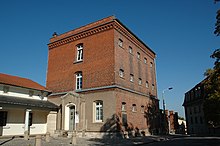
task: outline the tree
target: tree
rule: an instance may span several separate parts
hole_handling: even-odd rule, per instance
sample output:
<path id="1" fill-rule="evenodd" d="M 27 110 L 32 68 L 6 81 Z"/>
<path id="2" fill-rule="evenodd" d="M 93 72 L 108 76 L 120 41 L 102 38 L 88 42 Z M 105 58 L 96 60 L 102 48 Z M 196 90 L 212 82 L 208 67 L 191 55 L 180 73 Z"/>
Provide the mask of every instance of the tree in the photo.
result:
<path id="1" fill-rule="evenodd" d="M 215 28 L 214 35 L 215 33 L 218 37 L 220 34 L 220 8 L 217 12 L 216 19 Z M 220 0 L 215 0 L 215 3 L 220 2 Z"/>
<path id="2" fill-rule="evenodd" d="M 210 57 L 216 59 L 213 69 L 208 69 L 205 73 L 206 77 L 207 77 L 205 81 L 205 90 L 206 96 L 204 104 L 204 111 L 206 120 L 212 127 L 217 128 L 215 127 L 220 127 L 220 61 L 219 63 L 220 57 L 220 49 L 216 49 Z"/>

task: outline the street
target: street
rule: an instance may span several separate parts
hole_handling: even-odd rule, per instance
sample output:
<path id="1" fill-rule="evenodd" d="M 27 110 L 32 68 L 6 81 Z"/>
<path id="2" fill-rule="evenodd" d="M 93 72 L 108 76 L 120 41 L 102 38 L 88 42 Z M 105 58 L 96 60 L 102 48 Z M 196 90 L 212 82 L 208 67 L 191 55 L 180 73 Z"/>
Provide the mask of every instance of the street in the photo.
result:
<path id="1" fill-rule="evenodd" d="M 145 144 L 142 145 L 151 146 L 220 146 L 220 137 L 183 137 L 181 138 L 176 138 L 168 140 L 156 142 Z"/>

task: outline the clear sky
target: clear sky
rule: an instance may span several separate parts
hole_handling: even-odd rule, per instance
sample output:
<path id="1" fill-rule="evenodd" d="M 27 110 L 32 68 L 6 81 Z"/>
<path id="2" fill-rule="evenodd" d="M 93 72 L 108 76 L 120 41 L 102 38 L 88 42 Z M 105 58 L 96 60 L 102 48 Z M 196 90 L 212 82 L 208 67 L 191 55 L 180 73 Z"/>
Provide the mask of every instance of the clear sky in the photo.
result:
<path id="1" fill-rule="evenodd" d="M 214 28 L 216 12 L 220 7 L 220 3 L 214 4 L 214 0 L 121 0 L 34 0 L 0 0 L 0 72 L 23 77 L 31 79 L 45 86 L 46 78 L 48 50 L 47 45 L 54 31 L 60 34 L 65 32 L 98 20 L 108 16 L 114 15 L 135 34 L 153 50 L 157 54 L 156 63 L 157 75 L 158 97 L 161 98 L 162 92 L 165 89 L 172 86 L 174 90 L 165 92 L 165 99 L 167 108 L 179 112 L 179 116 L 184 116 L 184 111 L 182 105 L 184 97 L 184 93 L 192 88 L 204 78 L 203 74 L 207 68 L 212 68 L 214 60 L 210 58 L 211 53 L 220 46 L 220 38 L 214 35 Z"/>

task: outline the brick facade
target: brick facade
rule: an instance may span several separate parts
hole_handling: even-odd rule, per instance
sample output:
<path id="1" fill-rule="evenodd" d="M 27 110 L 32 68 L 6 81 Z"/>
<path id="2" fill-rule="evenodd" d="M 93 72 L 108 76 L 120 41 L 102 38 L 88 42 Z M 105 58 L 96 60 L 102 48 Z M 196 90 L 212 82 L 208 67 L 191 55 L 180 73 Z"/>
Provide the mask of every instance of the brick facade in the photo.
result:
<path id="1" fill-rule="evenodd" d="M 49 98 L 57 104 L 64 104 L 61 101 L 56 99 L 71 91 L 77 92 L 84 100 L 85 104 L 85 112 L 83 113 L 81 108 L 78 108 L 81 120 L 83 116 L 85 124 L 78 124 L 78 130 L 95 131 L 107 131 L 109 119 L 113 116 L 113 121 L 117 121 L 114 115 L 117 115 L 119 122 L 122 122 L 122 103 L 126 103 L 126 114 L 124 110 L 123 113 L 127 115 L 127 123 L 139 129 L 143 129 L 148 130 L 150 126 L 148 121 L 145 115 L 149 106 L 154 106 L 156 111 L 158 110 L 157 89 L 155 67 L 155 53 L 119 21 L 119 20 L 112 16 L 111 16 L 60 35 L 54 35 L 54 37 L 50 39 L 50 43 L 48 45 L 49 50 L 48 61 L 47 81 L 46 85 L 48 89 L 53 91 L 53 95 Z M 103 122 L 99 123 L 94 123 L 94 110 L 93 101 L 103 101 Z M 77 61 L 77 44 L 83 44 L 83 61 Z M 80 90 L 76 90 L 76 75 L 78 72 L 82 72 L 82 87 Z M 132 111 L 134 104 L 136 107 L 136 111 Z M 119 40 L 124 41 L 119 47 Z M 128 49 L 132 47 L 132 52 Z M 131 75 L 133 76 L 133 80 L 131 81 Z M 73 105 L 78 105 L 74 103 Z"/>

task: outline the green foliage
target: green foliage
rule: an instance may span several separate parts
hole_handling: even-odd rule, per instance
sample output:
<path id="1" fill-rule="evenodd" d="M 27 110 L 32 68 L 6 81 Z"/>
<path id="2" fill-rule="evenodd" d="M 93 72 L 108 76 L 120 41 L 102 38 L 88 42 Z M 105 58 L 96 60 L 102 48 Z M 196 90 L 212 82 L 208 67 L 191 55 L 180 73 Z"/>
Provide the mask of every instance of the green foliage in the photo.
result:
<path id="1" fill-rule="evenodd" d="M 219 127 L 220 125 L 220 66 L 219 62 L 220 56 L 220 49 L 216 49 L 210 57 L 216 59 L 215 64 L 216 65 L 212 68 L 214 69 L 208 69 L 205 73 L 206 77 L 207 77 L 205 81 L 205 88 L 206 96 L 204 104 L 204 111 L 207 122 L 214 127 Z"/>
<path id="2" fill-rule="evenodd" d="M 218 37 L 220 34 L 220 10 L 218 10 L 217 12 L 216 19 L 215 28 L 214 35 L 215 33 Z"/>

